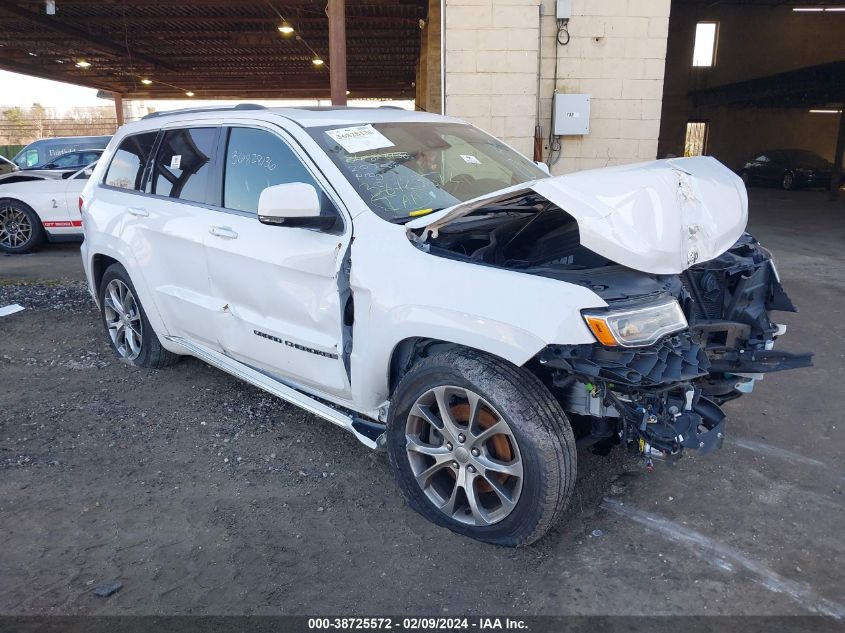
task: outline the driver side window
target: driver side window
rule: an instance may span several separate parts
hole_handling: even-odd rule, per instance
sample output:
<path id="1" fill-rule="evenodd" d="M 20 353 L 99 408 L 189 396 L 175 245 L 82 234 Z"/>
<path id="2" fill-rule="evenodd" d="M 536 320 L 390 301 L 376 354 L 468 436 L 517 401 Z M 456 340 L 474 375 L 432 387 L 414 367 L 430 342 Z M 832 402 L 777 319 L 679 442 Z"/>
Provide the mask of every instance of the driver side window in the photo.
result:
<path id="1" fill-rule="evenodd" d="M 300 182 L 314 186 L 320 199 L 321 207 L 321 215 L 337 215 L 337 211 L 301 161 L 282 139 L 268 131 L 252 128 L 232 127 L 229 132 L 224 170 L 223 207 L 236 210 L 257 214 L 260 194 L 267 187 L 280 184 Z"/>

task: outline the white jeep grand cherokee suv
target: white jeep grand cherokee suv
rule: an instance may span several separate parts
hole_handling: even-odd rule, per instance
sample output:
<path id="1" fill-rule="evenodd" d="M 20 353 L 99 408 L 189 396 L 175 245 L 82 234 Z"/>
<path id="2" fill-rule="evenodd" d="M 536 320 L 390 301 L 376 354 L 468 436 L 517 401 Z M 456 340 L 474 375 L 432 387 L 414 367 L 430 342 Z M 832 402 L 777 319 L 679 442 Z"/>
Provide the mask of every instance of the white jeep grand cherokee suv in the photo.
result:
<path id="1" fill-rule="evenodd" d="M 369 448 L 385 448 L 400 487 L 412 507 L 436 523 L 481 540 L 509 546 L 531 543 L 550 529 L 566 506 L 575 483 L 577 445 L 605 454 L 616 443 L 650 461 L 676 459 L 685 448 L 707 452 L 721 445 L 726 423 L 719 404 L 749 390 L 761 373 L 810 364 L 810 356 L 774 352 L 773 340 L 786 329 L 771 322 L 768 310 L 795 310 L 781 286 L 769 253 L 746 233 L 747 197 L 740 178 L 711 158 L 659 161 L 555 177 L 500 141 L 457 119 L 393 109 L 271 109 L 245 105 L 154 115 L 120 128 L 98 164 L 80 200 L 85 236 L 82 253 L 89 285 L 116 353 L 138 367 L 163 367 L 188 353 L 349 430 Z"/>

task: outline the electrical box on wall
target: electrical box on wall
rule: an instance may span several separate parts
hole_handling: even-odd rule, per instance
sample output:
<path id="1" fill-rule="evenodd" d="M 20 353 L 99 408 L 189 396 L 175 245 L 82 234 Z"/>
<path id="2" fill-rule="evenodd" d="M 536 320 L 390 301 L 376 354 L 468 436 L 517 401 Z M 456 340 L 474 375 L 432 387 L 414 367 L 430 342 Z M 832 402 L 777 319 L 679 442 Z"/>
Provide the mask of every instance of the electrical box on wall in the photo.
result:
<path id="1" fill-rule="evenodd" d="M 563 19 L 567 20 L 571 18 L 571 0 L 556 0 L 556 19 L 562 20 Z"/>
<path id="2" fill-rule="evenodd" d="M 553 134 L 558 136 L 565 135 L 582 135 L 589 134 L 590 110 L 590 94 L 569 94 L 556 92 L 553 99 L 554 115 L 554 123 Z"/>

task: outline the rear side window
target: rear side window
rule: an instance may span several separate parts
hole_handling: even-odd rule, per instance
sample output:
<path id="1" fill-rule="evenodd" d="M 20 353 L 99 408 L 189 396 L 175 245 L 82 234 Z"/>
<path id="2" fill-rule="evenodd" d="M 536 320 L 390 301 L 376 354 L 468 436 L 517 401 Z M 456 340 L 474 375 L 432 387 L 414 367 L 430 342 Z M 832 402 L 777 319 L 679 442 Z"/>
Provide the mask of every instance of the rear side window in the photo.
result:
<path id="1" fill-rule="evenodd" d="M 285 142 L 270 132 L 256 129 L 235 127 L 231 129 L 227 146 L 223 195 L 223 207 L 257 214 L 259 197 L 262 191 L 269 186 L 286 183 L 300 182 L 313 185 L 321 199 L 323 215 L 337 212 L 306 168 Z"/>
<path id="2" fill-rule="evenodd" d="M 206 197 L 212 157 L 218 129 L 210 127 L 169 130 L 165 132 L 154 162 L 152 176 L 147 186 L 148 193 L 195 202 L 206 202 Z"/>
<path id="3" fill-rule="evenodd" d="M 126 189 L 139 189 L 145 166 L 157 136 L 158 132 L 149 132 L 126 137 L 120 144 L 112 160 L 105 177 L 104 185 Z"/>

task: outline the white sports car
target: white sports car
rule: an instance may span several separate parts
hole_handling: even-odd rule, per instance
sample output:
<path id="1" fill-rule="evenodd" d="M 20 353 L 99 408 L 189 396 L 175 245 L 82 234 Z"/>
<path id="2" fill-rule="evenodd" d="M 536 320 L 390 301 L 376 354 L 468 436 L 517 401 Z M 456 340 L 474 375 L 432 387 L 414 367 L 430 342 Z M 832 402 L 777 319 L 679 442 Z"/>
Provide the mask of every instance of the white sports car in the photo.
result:
<path id="1" fill-rule="evenodd" d="M 58 178 L 50 178 L 8 183 L 0 182 L 0 251 L 19 254 L 28 252 L 38 247 L 46 240 L 53 242 L 81 240 L 83 236 L 81 216 L 79 210 L 79 196 L 93 170 L 93 164 L 81 170 L 67 173 Z"/>

